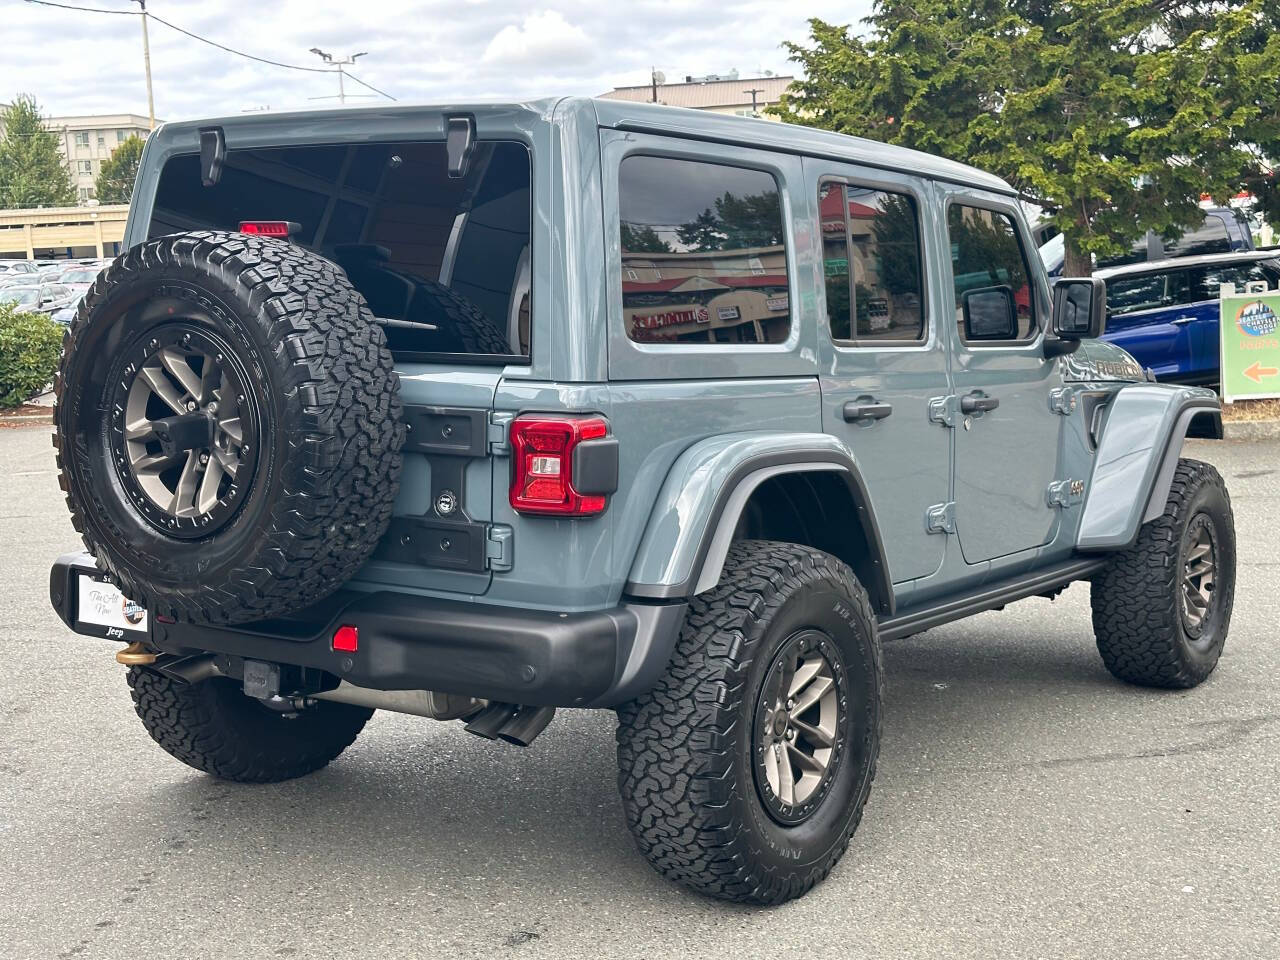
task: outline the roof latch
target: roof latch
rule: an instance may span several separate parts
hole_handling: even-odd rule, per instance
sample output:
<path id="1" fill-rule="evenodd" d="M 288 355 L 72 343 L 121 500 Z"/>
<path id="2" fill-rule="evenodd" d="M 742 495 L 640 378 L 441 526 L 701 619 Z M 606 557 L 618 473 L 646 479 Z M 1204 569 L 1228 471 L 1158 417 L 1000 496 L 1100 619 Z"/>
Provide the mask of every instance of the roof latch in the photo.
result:
<path id="1" fill-rule="evenodd" d="M 204 128 L 199 130 L 200 142 L 201 177 L 204 188 L 217 185 L 220 181 L 226 154 L 225 136 L 222 128 L 218 127 Z"/>
<path id="2" fill-rule="evenodd" d="M 470 116 L 448 116 L 446 140 L 448 168 L 448 178 L 459 179 L 465 177 L 471 156 L 475 147 L 475 120 Z"/>

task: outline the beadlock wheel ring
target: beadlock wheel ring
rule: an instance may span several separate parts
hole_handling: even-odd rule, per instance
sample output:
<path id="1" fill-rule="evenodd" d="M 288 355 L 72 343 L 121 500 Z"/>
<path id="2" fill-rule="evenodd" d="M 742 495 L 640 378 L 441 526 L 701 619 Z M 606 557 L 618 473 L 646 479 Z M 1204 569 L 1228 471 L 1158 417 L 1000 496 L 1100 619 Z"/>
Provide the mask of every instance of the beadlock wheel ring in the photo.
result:
<path id="1" fill-rule="evenodd" d="M 256 472 L 261 433 L 260 416 L 245 368 L 225 340 L 204 326 L 180 321 L 162 325 L 141 335 L 124 352 L 110 381 L 108 447 L 115 472 L 132 505 L 149 524 L 170 537 L 186 540 L 207 537 L 228 525 L 244 503 Z"/>
<path id="2" fill-rule="evenodd" d="M 796 826 L 811 817 L 828 793 L 844 753 L 843 735 L 846 724 L 847 694 L 844 667 L 838 646 L 830 636 L 816 629 L 802 629 L 783 642 L 766 673 L 757 702 L 753 726 L 752 753 L 757 792 L 770 817 L 784 826 Z"/>
<path id="3" fill-rule="evenodd" d="M 1182 551 L 1180 606 L 1184 629 L 1194 641 L 1204 640 L 1207 628 L 1211 623 L 1214 605 L 1217 568 L 1217 533 L 1212 519 L 1205 513 L 1198 513 L 1189 522 L 1182 538 Z"/>

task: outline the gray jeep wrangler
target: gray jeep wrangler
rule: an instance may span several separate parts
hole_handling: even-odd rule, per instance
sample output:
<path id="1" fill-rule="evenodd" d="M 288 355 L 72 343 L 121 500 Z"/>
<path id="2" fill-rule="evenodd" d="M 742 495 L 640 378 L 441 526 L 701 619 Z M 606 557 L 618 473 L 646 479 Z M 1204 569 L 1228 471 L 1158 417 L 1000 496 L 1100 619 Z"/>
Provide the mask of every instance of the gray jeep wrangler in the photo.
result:
<path id="1" fill-rule="evenodd" d="M 60 557 L 51 570 L 51 604 L 74 632 L 118 640 L 138 716 L 163 749 L 195 768 L 232 781 L 273 782 L 319 770 L 352 742 L 376 708 L 460 721 L 480 736 L 528 745 L 561 707 L 616 709 L 621 801 L 640 850 L 663 875 L 719 898 L 773 904 L 803 894 L 832 870 L 860 820 L 875 771 L 882 726 L 882 642 L 1088 579 L 1098 648 L 1108 669 L 1125 682 L 1191 688 L 1213 671 L 1229 629 L 1236 549 L 1229 495 L 1213 466 L 1180 458 L 1184 435 L 1221 437 L 1220 405 L 1211 391 L 1157 384 L 1121 350 L 1100 342 L 1105 292 L 1097 280 L 1047 281 L 1013 190 L 990 174 L 919 153 L 793 126 L 622 102 L 565 99 L 497 106 L 413 107 L 244 116 L 162 126 L 146 144 L 123 253 L 97 280 L 68 331 L 57 389 L 55 446 L 69 508 L 89 552 Z"/>

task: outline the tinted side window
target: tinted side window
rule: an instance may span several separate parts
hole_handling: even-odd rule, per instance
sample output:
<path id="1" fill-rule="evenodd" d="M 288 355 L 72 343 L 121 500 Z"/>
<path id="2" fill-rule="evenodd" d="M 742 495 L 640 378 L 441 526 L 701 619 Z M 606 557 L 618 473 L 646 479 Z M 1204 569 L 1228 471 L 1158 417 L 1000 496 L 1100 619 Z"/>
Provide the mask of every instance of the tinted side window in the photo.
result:
<path id="1" fill-rule="evenodd" d="M 925 326 L 918 219 L 915 201 L 911 196 L 828 182 L 820 187 L 819 205 L 824 251 L 825 292 L 831 335 L 835 341 L 923 341 Z"/>
<path id="2" fill-rule="evenodd" d="M 948 225 L 955 295 L 956 317 L 962 340 L 968 343 L 977 338 L 965 335 L 965 294 L 980 296 L 985 306 L 1000 297 L 1013 301 L 1013 316 L 1009 323 L 1015 336 L 996 336 L 979 338 L 1017 341 L 1033 339 L 1037 331 L 1034 297 L 1030 284 L 1030 272 L 1015 223 L 1008 214 L 955 203 L 948 209 Z"/>
<path id="3" fill-rule="evenodd" d="M 1202 225 L 1183 234 L 1179 240 L 1165 246 L 1165 256 L 1169 257 L 1231 252 L 1231 243 L 1224 220 L 1219 215 L 1211 214 L 1206 216 Z"/>
<path id="4" fill-rule="evenodd" d="M 1115 316 L 1179 305 L 1193 301 L 1193 294 L 1187 270 L 1172 271 L 1129 276 L 1108 280 L 1106 286 L 1108 314 Z"/>
<path id="5" fill-rule="evenodd" d="M 1269 289 L 1276 286 L 1280 276 L 1280 264 L 1263 261 L 1255 261 L 1250 263 L 1206 265 L 1198 276 L 1196 300 L 1214 300 L 1219 298 L 1221 284 L 1230 283 L 1234 284 L 1238 292 L 1242 292 L 1248 282 L 1266 282 Z"/>
<path id="6" fill-rule="evenodd" d="M 638 342 L 734 343 L 779 343 L 786 340 L 790 329 L 790 305 L 782 208 L 777 183 L 770 173 L 712 163 L 648 156 L 629 156 L 622 161 L 619 176 L 620 232 L 623 312 L 628 336 Z"/>

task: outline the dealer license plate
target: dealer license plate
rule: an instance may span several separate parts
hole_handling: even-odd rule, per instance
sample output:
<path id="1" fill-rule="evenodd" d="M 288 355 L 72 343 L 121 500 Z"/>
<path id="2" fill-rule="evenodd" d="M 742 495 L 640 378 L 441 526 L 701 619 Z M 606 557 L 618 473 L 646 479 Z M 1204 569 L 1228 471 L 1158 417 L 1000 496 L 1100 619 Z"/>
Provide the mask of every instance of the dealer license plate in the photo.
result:
<path id="1" fill-rule="evenodd" d="M 110 638 L 145 637 L 148 633 L 148 612 L 139 604 L 127 598 L 112 584 L 82 573 L 78 577 L 76 618 L 78 627 L 84 627 L 87 632 Z"/>

